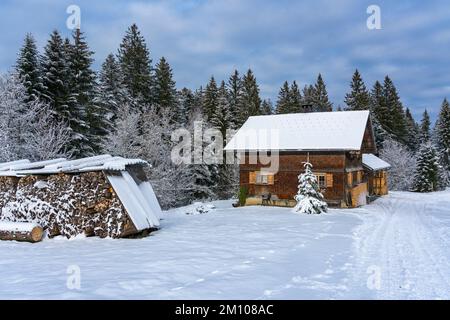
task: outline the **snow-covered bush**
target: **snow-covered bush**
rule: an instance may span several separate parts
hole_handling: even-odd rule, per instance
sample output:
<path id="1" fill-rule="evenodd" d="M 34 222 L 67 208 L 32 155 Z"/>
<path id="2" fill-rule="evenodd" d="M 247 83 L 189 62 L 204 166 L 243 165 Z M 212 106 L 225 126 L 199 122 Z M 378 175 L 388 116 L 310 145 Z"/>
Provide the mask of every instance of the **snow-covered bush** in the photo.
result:
<path id="1" fill-rule="evenodd" d="M 185 214 L 190 215 L 195 215 L 207 213 L 216 208 L 215 207 L 213 204 L 207 204 L 200 202 L 196 202 L 191 205 L 184 208 L 184 210 Z"/>
<path id="2" fill-rule="evenodd" d="M 141 148 L 142 140 L 140 136 L 140 125 L 141 113 L 137 111 L 133 111 L 132 108 L 129 104 L 120 105 L 121 112 L 119 116 L 115 121 L 114 129 L 105 137 L 102 146 L 104 152 L 112 155 L 130 158 L 139 158 L 141 155 Z"/>
<path id="3" fill-rule="evenodd" d="M 312 214 L 319 214 L 327 211 L 327 203 L 323 200 L 324 198 L 320 190 L 316 176 L 312 173 L 312 164 L 308 162 L 304 163 L 305 172 L 299 175 L 298 194 L 294 197 L 297 203 L 293 210 L 294 212 Z"/>
<path id="4" fill-rule="evenodd" d="M 383 143 L 383 147 L 380 153 L 380 157 L 391 165 L 388 176 L 388 184 L 390 190 L 396 190 L 400 191 L 411 190 L 413 184 L 414 172 L 416 165 L 416 159 L 415 154 L 408 150 L 406 146 L 398 142 L 388 138 Z"/>
<path id="5" fill-rule="evenodd" d="M 5 76 L 0 76 L 0 162 L 22 159 L 39 160 L 61 157 L 69 157 L 70 153 L 64 148 L 70 140 L 71 133 L 65 124 L 56 120 L 50 111 L 48 105 L 37 100 L 27 100 L 27 92 L 25 87 L 16 74 L 9 74 Z"/>

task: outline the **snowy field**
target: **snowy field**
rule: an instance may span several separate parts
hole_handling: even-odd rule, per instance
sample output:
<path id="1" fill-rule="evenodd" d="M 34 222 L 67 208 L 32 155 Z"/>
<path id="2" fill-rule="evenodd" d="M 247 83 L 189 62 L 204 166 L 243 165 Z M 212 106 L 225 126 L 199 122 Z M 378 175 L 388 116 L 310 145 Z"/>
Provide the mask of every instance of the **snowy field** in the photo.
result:
<path id="1" fill-rule="evenodd" d="M 70 240 L 56 239 L 34 244 L 11 242 L 0 242 L 0 299 L 50 299 L 251 299 L 450 299 L 450 190 L 431 194 L 419 194 L 395 192 L 363 208 L 348 210 L 333 210 L 321 216 L 297 215 L 284 208 L 256 207 L 232 208 L 230 201 L 216 202 L 217 209 L 202 215 L 185 215 L 181 209 L 165 212 L 161 230 L 147 238 L 138 240 L 119 240 L 90 238 Z M 67 269 L 77 265 L 81 272 L 81 288 L 73 291 L 67 288 Z"/>

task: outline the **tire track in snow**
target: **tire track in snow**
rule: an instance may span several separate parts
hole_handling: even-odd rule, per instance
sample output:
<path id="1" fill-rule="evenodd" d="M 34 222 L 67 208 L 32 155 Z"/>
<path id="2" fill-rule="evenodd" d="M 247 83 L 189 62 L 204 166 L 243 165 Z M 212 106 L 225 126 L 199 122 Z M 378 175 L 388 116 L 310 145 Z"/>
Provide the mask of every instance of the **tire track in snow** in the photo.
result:
<path id="1" fill-rule="evenodd" d="M 407 198 L 397 199 L 395 195 L 380 199 L 371 206 L 369 215 L 362 216 L 364 223 L 356 231 L 357 238 L 356 249 L 356 265 L 355 286 L 364 286 L 368 276 L 365 272 L 370 265 L 378 266 L 381 271 L 381 289 L 373 291 L 372 295 L 377 298 L 386 299 L 423 299 L 450 298 L 450 282 L 448 278 L 450 269 L 448 258 L 444 253 L 446 249 L 440 242 L 438 236 L 434 235 L 434 229 L 427 215 L 427 198 L 425 197 L 419 201 Z M 446 204 L 450 205 L 450 201 Z"/>

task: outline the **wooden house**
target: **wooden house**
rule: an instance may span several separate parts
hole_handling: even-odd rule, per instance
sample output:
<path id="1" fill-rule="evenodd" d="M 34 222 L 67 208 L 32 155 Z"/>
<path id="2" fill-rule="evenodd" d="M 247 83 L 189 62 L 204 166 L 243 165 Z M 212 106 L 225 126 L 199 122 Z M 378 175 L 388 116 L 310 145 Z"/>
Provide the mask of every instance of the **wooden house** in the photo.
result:
<path id="1" fill-rule="evenodd" d="M 161 209 L 152 187 L 145 174 L 144 168 L 148 163 L 139 159 L 127 159 L 105 155 L 75 160 L 58 159 L 38 162 L 23 160 L 0 164 L 0 222 L 17 223 L 30 223 L 38 225 L 51 237 L 61 235 L 68 238 L 80 235 L 119 238 L 146 234 L 159 228 L 159 220 Z"/>
<path id="2" fill-rule="evenodd" d="M 241 158 L 240 171 L 240 179 L 241 193 L 245 194 L 245 205 L 264 204 L 283 206 L 295 206 L 294 197 L 298 190 L 298 176 L 303 170 L 303 163 L 309 159 L 327 203 L 332 206 L 341 207 L 355 207 L 363 205 L 375 198 L 388 193 L 387 180 L 387 169 L 391 166 L 376 156 L 377 152 L 369 111 L 344 111 L 338 112 L 303 113 L 250 117 L 227 145 L 225 150 L 239 153 Z M 272 158 L 269 164 L 260 157 L 261 153 L 267 154 L 268 158 Z M 278 165 L 272 165 L 278 160 Z"/>

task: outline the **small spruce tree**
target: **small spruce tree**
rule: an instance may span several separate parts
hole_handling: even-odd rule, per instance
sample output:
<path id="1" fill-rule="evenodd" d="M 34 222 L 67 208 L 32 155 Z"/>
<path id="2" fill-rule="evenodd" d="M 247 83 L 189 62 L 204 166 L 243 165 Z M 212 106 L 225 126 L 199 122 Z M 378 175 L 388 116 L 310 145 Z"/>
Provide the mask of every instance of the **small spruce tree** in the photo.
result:
<path id="1" fill-rule="evenodd" d="M 298 192 L 296 196 L 294 197 L 297 203 L 293 210 L 294 212 L 312 214 L 319 214 L 327 211 L 327 203 L 322 199 L 324 199 L 323 195 L 320 190 L 316 176 L 312 173 L 312 164 L 309 162 L 304 163 L 305 172 L 300 174 L 298 178 L 299 179 Z"/>
<path id="2" fill-rule="evenodd" d="M 417 158 L 417 164 L 414 176 L 413 191 L 418 192 L 431 192 L 439 190 L 443 188 L 444 184 L 442 170 L 442 168 L 439 163 L 439 159 L 436 151 L 430 142 L 421 145 Z"/>

